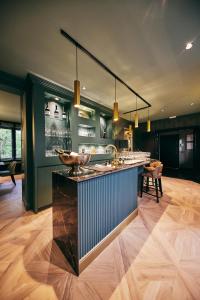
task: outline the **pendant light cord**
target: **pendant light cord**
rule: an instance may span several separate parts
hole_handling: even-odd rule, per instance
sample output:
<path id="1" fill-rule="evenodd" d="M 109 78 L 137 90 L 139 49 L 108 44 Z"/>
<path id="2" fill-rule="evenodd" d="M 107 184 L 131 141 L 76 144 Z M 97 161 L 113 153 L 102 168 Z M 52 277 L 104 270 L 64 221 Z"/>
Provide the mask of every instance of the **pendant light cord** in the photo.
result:
<path id="1" fill-rule="evenodd" d="M 78 59 L 77 46 L 76 47 L 76 80 L 78 80 Z"/>
<path id="2" fill-rule="evenodd" d="M 136 113 L 137 111 L 137 94 L 136 96 Z"/>

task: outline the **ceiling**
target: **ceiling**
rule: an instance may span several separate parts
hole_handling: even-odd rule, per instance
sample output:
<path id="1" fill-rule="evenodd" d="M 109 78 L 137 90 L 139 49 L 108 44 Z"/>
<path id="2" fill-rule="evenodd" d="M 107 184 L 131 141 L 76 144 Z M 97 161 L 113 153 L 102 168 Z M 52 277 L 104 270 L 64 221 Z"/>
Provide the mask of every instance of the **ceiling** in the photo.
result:
<path id="1" fill-rule="evenodd" d="M 153 105 L 150 114 L 152 119 L 160 119 L 175 115 L 182 115 L 200 111 L 200 17 L 200 0 L 103 0 L 99 1 L 85 0 L 58 0 L 28 1 L 22 0 L 14 1 L 0 0 L 0 70 L 8 72 L 23 77 L 29 72 L 33 72 L 58 83 L 72 90 L 75 77 L 75 47 L 60 35 L 59 29 L 63 28 L 125 81 L 145 99 Z M 114 82 L 113 78 L 87 57 L 79 51 L 79 78 L 82 86 L 86 86 L 86 90 L 82 91 L 82 95 L 111 108 L 114 98 Z M 123 86 L 117 83 L 117 96 L 121 113 L 135 108 L 135 97 Z M 188 41 L 194 41 L 194 47 L 186 52 L 185 46 Z M 140 120 L 144 120 L 148 112 L 144 111 L 140 113 Z M 144 105 L 138 102 L 138 106 Z"/>
<path id="2" fill-rule="evenodd" d="M 13 94 L 5 92 L 0 90 L 0 120 L 2 121 L 19 122 L 20 124 L 21 120 L 21 107 L 20 96 L 18 95 Z"/>

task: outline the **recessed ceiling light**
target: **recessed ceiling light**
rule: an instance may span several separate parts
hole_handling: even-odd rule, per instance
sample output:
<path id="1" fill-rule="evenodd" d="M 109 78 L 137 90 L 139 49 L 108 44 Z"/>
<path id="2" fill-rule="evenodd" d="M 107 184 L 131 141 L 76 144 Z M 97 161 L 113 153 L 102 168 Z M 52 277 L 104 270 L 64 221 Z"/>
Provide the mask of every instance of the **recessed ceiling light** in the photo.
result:
<path id="1" fill-rule="evenodd" d="M 188 42 L 186 45 L 185 49 L 188 50 L 192 48 L 193 47 L 193 43 L 192 42 Z"/>
<path id="2" fill-rule="evenodd" d="M 84 86 L 81 88 L 84 90 L 86 90 L 86 87 Z"/>
<path id="3" fill-rule="evenodd" d="M 193 106 L 194 104 L 194 102 L 190 103 L 190 106 Z"/>
<path id="4" fill-rule="evenodd" d="M 172 119 L 176 118 L 175 114 L 174 116 L 171 116 L 168 118 Z"/>
<path id="5" fill-rule="evenodd" d="M 53 98 L 57 101 L 60 99 L 57 97 Z"/>

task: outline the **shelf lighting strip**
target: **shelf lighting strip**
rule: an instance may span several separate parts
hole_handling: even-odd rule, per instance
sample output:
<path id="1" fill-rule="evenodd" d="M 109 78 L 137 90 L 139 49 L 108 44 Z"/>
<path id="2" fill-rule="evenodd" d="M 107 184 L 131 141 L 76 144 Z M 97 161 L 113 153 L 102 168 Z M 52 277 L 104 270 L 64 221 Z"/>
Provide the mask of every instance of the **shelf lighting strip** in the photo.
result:
<path id="1" fill-rule="evenodd" d="M 142 101 L 146 104 L 145 106 L 137 109 L 138 110 L 142 110 L 151 107 L 151 104 L 147 101 L 134 90 L 125 82 L 119 77 L 109 68 L 101 61 L 90 52 L 65 31 L 62 29 L 60 29 L 60 33 L 73 44 L 88 56 L 94 61 L 108 73 L 123 85 L 135 95 Z M 122 114 L 128 114 L 128 113 L 136 111 L 137 110 L 133 110 L 129 111 Z"/>

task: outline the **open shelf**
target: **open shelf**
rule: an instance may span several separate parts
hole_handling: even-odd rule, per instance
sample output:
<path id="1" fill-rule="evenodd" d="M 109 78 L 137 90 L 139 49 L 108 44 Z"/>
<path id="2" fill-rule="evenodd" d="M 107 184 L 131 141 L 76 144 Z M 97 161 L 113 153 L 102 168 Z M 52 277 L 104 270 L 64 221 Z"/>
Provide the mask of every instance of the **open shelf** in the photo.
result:
<path id="1" fill-rule="evenodd" d="M 45 105 L 44 109 L 45 121 L 45 157 L 53 157 L 58 156 L 54 149 L 60 149 L 71 150 L 72 146 L 71 132 L 70 127 L 69 104 L 67 100 L 45 92 Z"/>
<path id="2" fill-rule="evenodd" d="M 85 119 L 95 120 L 96 118 L 96 114 L 95 110 L 89 107 L 82 105 L 80 105 L 78 109 L 78 116 Z"/>
<path id="3" fill-rule="evenodd" d="M 89 143 L 80 143 L 78 147 L 79 153 L 83 153 L 96 154 L 106 154 L 106 151 L 105 150 L 106 144 Z"/>
<path id="4" fill-rule="evenodd" d="M 94 127 L 90 125 L 83 124 L 79 124 L 78 127 L 78 136 L 83 137 L 95 137 L 96 135 L 95 131 L 95 127 Z"/>
<path id="5" fill-rule="evenodd" d="M 112 118 L 111 116 L 107 116 L 103 113 L 100 113 L 100 138 L 105 139 L 112 139 Z"/>

